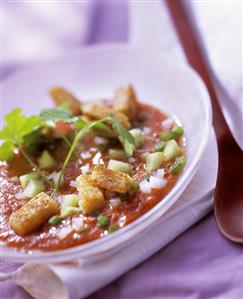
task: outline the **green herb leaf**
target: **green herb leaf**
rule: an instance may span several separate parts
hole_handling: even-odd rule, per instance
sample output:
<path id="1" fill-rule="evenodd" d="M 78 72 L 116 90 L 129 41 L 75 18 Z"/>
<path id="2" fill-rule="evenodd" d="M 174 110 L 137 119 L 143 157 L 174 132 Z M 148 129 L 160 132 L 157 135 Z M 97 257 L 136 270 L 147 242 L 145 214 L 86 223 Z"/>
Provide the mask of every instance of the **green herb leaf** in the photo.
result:
<path id="1" fill-rule="evenodd" d="M 14 152 L 13 152 L 15 147 L 13 143 L 10 141 L 5 141 L 0 147 L 0 160 L 3 161 L 9 161 L 13 156 Z"/>
<path id="2" fill-rule="evenodd" d="M 0 139 L 5 141 L 1 147 L 1 159 L 8 161 L 13 155 L 13 151 L 15 147 L 18 147 L 24 144 L 25 138 L 28 135 L 42 127 L 43 127 L 43 122 L 41 118 L 37 116 L 26 116 L 22 114 L 22 110 L 20 108 L 16 108 L 10 112 L 5 118 L 6 123 L 3 129 L 0 133 Z"/>
<path id="3" fill-rule="evenodd" d="M 75 123 L 76 128 L 80 130 L 84 128 L 84 127 L 89 123 L 82 118 L 80 117 L 75 117 L 71 120 Z"/>
<path id="4" fill-rule="evenodd" d="M 99 215 L 97 219 L 98 226 L 102 228 L 106 228 L 109 224 L 109 218 L 107 216 L 103 215 Z"/>
<path id="5" fill-rule="evenodd" d="M 128 130 L 123 127 L 120 123 L 114 116 L 115 115 L 111 114 L 109 116 L 109 120 L 111 121 L 113 129 L 116 133 L 118 135 L 118 139 L 119 139 L 127 155 L 128 156 L 132 156 L 135 149 L 135 142 L 134 137 L 130 134 Z"/>
<path id="6" fill-rule="evenodd" d="M 26 116 L 22 114 L 22 110 L 19 108 L 15 108 L 17 109 L 12 110 L 5 118 L 6 125 L 0 133 L 0 139 L 5 140 L 12 141 L 12 143 L 18 146 L 22 144 L 23 142 L 23 138 L 34 130 L 43 125 L 41 118 L 37 116 Z"/>
<path id="7" fill-rule="evenodd" d="M 40 117 L 44 119 L 46 121 L 61 121 L 59 120 L 65 121 L 69 121 L 73 119 L 72 115 L 70 111 L 62 107 L 56 107 L 54 108 L 50 108 L 41 110 L 40 115 Z"/>

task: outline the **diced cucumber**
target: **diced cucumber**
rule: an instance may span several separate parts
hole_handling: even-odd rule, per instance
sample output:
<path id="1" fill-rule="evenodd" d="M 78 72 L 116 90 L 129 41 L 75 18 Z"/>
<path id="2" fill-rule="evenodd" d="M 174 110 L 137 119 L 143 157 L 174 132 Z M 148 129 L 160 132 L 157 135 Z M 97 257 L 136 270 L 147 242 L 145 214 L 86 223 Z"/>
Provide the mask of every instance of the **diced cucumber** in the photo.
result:
<path id="1" fill-rule="evenodd" d="M 168 141 L 174 138 L 174 137 L 171 131 L 167 132 L 162 132 L 160 135 L 160 139 L 163 141 Z"/>
<path id="2" fill-rule="evenodd" d="M 22 188 L 25 188 L 30 181 L 31 180 L 38 180 L 40 178 L 40 174 L 36 172 L 30 172 L 30 173 L 20 176 L 19 179 L 20 183 Z"/>
<path id="3" fill-rule="evenodd" d="M 161 152 L 154 152 L 156 153 L 151 153 L 147 156 L 146 161 L 146 168 L 149 172 L 158 169 L 160 167 L 164 160 L 164 154 Z"/>
<path id="4" fill-rule="evenodd" d="M 112 159 L 123 159 L 127 157 L 126 152 L 123 150 L 113 149 L 109 149 L 108 154 L 109 158 Z"/>
<path id="5" fill-rule="evenodd" d="M 31 179 L 28 183 L 24 189 L 22 193 L 22 198 L 31 198 L 38 194 L 39 193 L 45 190 L 45 186 L 43 182 L 40 180 Z"/>
<path id="6" fill-rule="evenodd" d="M 168 141 L 173 139 L 177 139 L 183 136 L 184 132 L 183 128 L 181 126 L 175 125 L 174 125 L 173 129 L 170 131 L 166 132 L 162 132 L 160 135 L 160 139 L 163 141 Z"/>
<path id="7" fill-rule="evenodd" d="M 80 212 L 81 210 L 81 209 L 77 207 L 67 206 L 63 208 L 62 207 L 60 217 L 63 219 L 67 217 L 72 216 L 75 214 Z"/>
<path id="8" fill-rule="evenodd" d="M 79 207 L 78 209 L 79 196 L 75 194 L 67 194 L 69 195 L 64 195 L 62 198 L 61 207 L 61 211 L 60 216 L 61 218 L 65 218 L 69 216 L 73 215 L 76 213 L 81 211 Z"/>
<path id="9" fill-rule="evenodd" d="M 137 129 L 132 129 L 129 131 L 132 136 L 134 137 L 135 143 L 135 147 L 138 148 L 144 143 L 145 139 L 143 133 L 140 129 L 136 128 Z"/>
<path id="10" fill-rule="evenodd" d="M 176 126 L 175 124 L 172 130 L 172 134 L 173 133 L 175 137 L 174 138 L 176 139 L 183 136 L 184 132 L 184 130 L 180 125 L 179 127 L 176 123 Z"/>
<path id="11" fill-rule="evenodd" d="M 175 140 L 171 140 L 167 142 L 163 152 L 164 156 L 164 160 L 167 161 L 168 161 L 174 158 L 180 154 L 181 153 L 181 149 L 180 148 Z"/>
<path id="12" fill-rule="evenodd" d="M 41 156 L 38 160 L 39 166 L 41 169 L 51 168 L 55 166 L 56 165 L 56 161 L 55 160 L 49 153 L 49 152 L 45 150 L 45 151 L 42 152 Z"/>
<path id="13" fill-rule="evenodd" d="M 159 143 L 155 144 L 155 150 L 158 151 L 163 151 L 165 147 L 166 143 L 165 141 L 160 141 Z"/>
<path id="14" fill-rule="evenodd" d="M 122 172 L 129 174 L 133 173 L 132 172 L 133 166 L 127 163 L 116 160 L 110 160 L 108 164 L 108 169 L 109 169 Z"/>
<path id="15" fill-rule="evenodd" d="M 78 195 L 74 194 L 67 194 L 69 195 L 64 195 L 62 198 L 61 206 L 62 208 L 67 207 L 78 207 L 78 203 L 80 198 L 79 197 Z"/>
<path id="16" fill-rule="evenodd" d="M 183 156 L 179 157 L 178 156 L 175 160 L 175 161 L 171 167 L 170 168 L 170 172 L 173 174 L 178 174 L 180 171 L 181 173 L 181 171 L 186 163 L 186 158 Z"/>

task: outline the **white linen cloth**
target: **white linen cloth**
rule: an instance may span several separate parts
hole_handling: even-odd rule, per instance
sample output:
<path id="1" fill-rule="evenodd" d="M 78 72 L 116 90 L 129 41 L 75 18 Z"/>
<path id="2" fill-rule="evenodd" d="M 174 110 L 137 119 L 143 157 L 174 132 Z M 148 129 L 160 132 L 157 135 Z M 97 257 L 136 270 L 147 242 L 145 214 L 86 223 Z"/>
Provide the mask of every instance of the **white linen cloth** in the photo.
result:
<path id="1" fill-rule="evenodd" d="M 234 137 L 243 151 L 243 61 L 242 57 L 243 49 L 242 14 L 243 8 L 241 0 L 226 1 L 221 0 L 219 1 L 187 1 L 187 6 L 188 12 L 194 24 L 194 28 L 198 29 L 198 34 L 201 41 L 204 54 L 208 61 L 208 65 L 211 70 L 211 75 L 216 92 L 225 118 Z"/>
<path id="2" fill-rule="evenodd" d="M 188 187 L 176 204 L 166 214 L 160 223 L 153 227 L 150 234 L 138 242 L 106 259 L 95 264 L 65 265 L 50 265 L 51 269 L 56 272 L 68 289 L 72 299 L 84 297 L 110 282 L 147 258 L 171 241 L 209 212 L 212 208 L 213 198 L 209 192 L 215 185 L 217 161 L 215 138 L 212 137 L 207 149 L 207 155 L 202 161 L 197 173 Z M 75 42 L 75 36 L 82 43 L 86 42 L 92 18 L 92 1 L 75 2 L 70 6 L 53 2 L 45 5 L 40 3 L 38 11 L 42 13 L 36 13 L 36 7 L 32 6 L 36 16 L 45 22 L 39 28 L 33 27 L 34 20 L 28 19 L 29 8 L 23 2 L 15 3 L 16 7 L 6 4 L 3 8 L 3 15 L 7 20 L 9 30 L 3 32 L 7 41 L 4 46 L 3 60 L 5 64 L 20 63 L 31 61 L 41 54 L 41 58 L 49 58 L 66 51 L 66 40 L 74 41 L 72 47 L 78 46 Z M 130 41 L 139 46 L 162 48 L 161 50 L 181 57 L 185 62 L 185 58 L 180 46 L 164 3 L 157 1 L 130 1 L 131 8 L 130 30 Z M 235 130 L 237 140 L 241 145 L 243 141 L 241 130 L 240 117 L 235 120 L 235 115 L 242 113 L 243 107 L 238 104 L 238 113 L 234 109 L 234 105 L 225 105 L 222 100 L 222 105 L 228 112 L 228 116 Z M 229 92 L 232 98 L 238 95 L 241 83 L 234 68 L 226 67 L 227 74 L 221 82 L 226 90 L 229 86 L 235 88 L 236 92 Z M 28 37 L 29 43 L 36 38 L 36 33 L 39 29 L 40 43 L 45 46 L 28 54 L 28 45 L 21 45 L 21 49 L 13 46 L 16 42 L 15 38 L 18 37 L 18 32 L 23 38 L 23 32 Z M 214 67 L 214 56 L 222 55 L 221 61 L 228 63 L 224 48 L 215 47 L 215 55 L 209 59 Z M 64 15 L 66 16 L 65 23 L 68 29 L 63 31 L 57 26 L 52 25 Z M 15 9 L 28 11 L 26 18 L 20 19 L 16 18 Z M 223 75 L 224 69 L 217 69 L 219 81 Z M 226 22 L 221 22 L 221 31 L 227 30 Z M 42 26 L 53 29 L 44 31 L 41 30 Z M 241 65 L 241 61 L 234 61 L 229 63 Z M 58 5 L 59 9 L 50 8 L 50 5 Z M 207 34 L 215 32 L 207 27 Z M 76 16 L 82 13 L 82 21 Z M 53 299 L 55 294 L 50 294 L 49 299 Z M 193 1 L 193 6 L 197 7 L 198 3 Z M 199 10 L 195 9 L 198 18 Z M 228 84 L 229 80 L 236 84 Z M 218 25 L 212 23 L 213 27 Z M 217 9 L 220 11 L 220 4 Z M 209 7 L 210 3 L 205 3 Z M 202 22 L 199 26 L 204 26 Z M 80 12 L 85 10 L 87 13 Z M 51 13 L 53 9 L 55 14 Z"/>

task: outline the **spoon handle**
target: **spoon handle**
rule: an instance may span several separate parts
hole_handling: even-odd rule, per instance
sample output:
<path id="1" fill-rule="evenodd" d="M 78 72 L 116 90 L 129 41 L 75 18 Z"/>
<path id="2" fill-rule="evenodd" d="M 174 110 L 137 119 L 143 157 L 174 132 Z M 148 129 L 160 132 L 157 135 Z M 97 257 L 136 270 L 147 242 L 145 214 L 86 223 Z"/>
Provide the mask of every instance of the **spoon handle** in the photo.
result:
<path id="1" fill-rule="evenodd" d="M 166 0 L 166 2 L 169 12 L 182 46 L 185 54 L 189 63 L 201 76 L 208 89 L 211 99 L 212 106 L 213 110 L 213 124 L 215 131 L 219 149 L 219 151 L 224 142 L 222 141 L 226 138 L 227 140 L 232 139 L 232 142 L 235 142 L 227 124 L 222 113 L 210 75 L 210 72 L 208 66 L 207 61 L 204 54 L 203 47 L 202 43 L 200 42 L 196 33 L 195 26 L 192 21 L 187 12 L 183 0 Z"/>

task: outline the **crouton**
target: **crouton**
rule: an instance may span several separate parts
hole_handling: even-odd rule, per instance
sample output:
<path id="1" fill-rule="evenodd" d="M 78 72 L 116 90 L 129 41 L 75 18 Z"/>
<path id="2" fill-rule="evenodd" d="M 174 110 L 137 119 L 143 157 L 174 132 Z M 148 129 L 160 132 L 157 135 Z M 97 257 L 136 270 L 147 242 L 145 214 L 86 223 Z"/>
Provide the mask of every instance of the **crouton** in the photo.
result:
<path id="1" fill-rule="evenodd" d="M 137 119 L 138 111 L 138 103 L 137 99 L 136 94 L 132 86 L 128 84 L 128 85 L 121 86 L 120 88 L 116 90 L 113 103 L 113 109 L 117 111 L 123 113 L 128 117 L 130 121 L 134 121 Z"/>
<path id="2" fill-rule="evenodd" d="M 59 213 L 59 207 L 56 201 L 51 198 L 50 196 L 43 192 L 41 192 L 33 198 L 22 207 L 16 211 L 11 214 L 9 221 L 10 225 L 12 228 L 18 235 L 23 236 L 33 232 L 48 221 L 49 218 Z"/>
<path id="3" fill-rule="evenodd" d="M 102 188 L 107 189 L 110 191 L 121 193 L 125 193 L 129 191 L 133 186 L 134 182 L 132 178 L 127 174 L 119 171 L 115 171 L 110 169 L 108 169 L 102 166 L 96 166 L 92 172 L 91 174 L 91 178 L 95 185 L 96 185 Z"/>
<path id="4" fill-rule="evenodd" d="M 92 102 L 90 103 L 86 103 L 82 105 L 82 110 L 83 114 L 94 119 L 101 119 L 107 117 L 110 113 L 114 114 L 117 119 L 121 124 L 124 127 L 129 129 L 131 127 L 131 123 L 129 121 L 128 117 L 124 114 L 118 111 L 114 111 L 114 110 L 108 107 L 101 103 L 96 103 Z"/>
<path id="5" fill-rule="evenodd" d="M 92 183 L 91 178 L 89 174 L 85 174 L 87 175 L 80 175 L 76 180 L 77 189 L 78 189 L 80 197 L 79 204 L 80 208 L 87 214 L 89 214 L 96 211 L 104 206 L 106 202 L 103 194 L 102 189 L 96 186 Z"/>
<path id="6" fill-rule="evenodd" d="M 63 104 L 67 104 L 68 108 L 74 116 L 81 114 L 81 107 L 80 109 L 81 104 L 82 103 L 69 92 L 66 90 L 58 86 L 56 87 L 51 88 L 49 92 L 56 106 L 59 106 Z"/>

